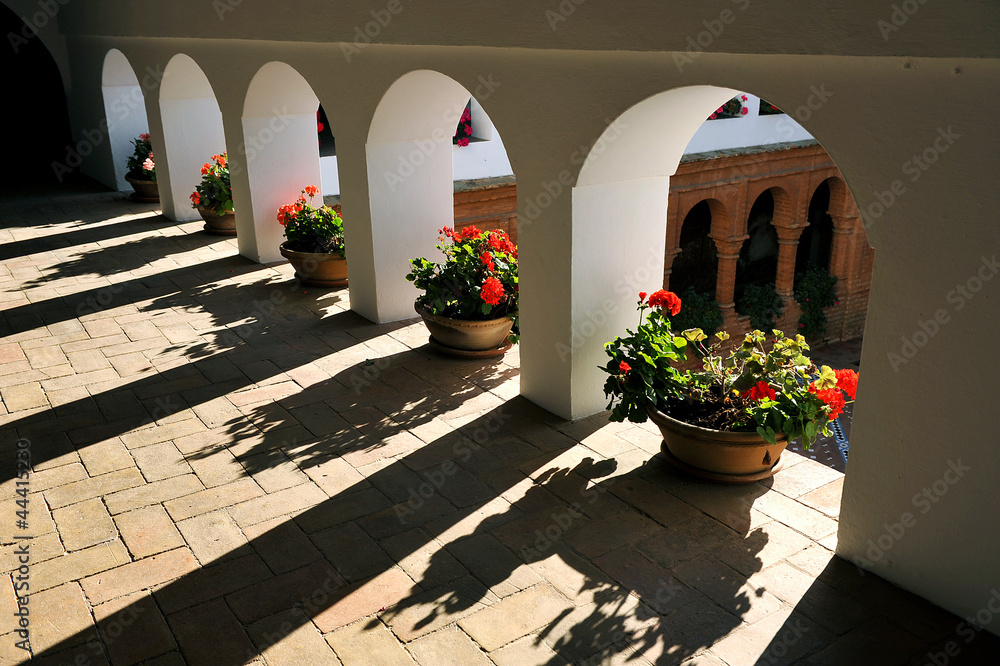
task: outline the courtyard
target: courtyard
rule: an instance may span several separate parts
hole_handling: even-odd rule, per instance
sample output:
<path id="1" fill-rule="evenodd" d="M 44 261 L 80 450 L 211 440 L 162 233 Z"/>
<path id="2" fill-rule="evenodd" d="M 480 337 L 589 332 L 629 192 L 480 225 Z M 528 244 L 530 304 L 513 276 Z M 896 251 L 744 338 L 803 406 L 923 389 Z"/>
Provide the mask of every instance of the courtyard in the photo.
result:
<path id="1" fill-rule="evenodd" d="M 31 453 L 28 512 L 32 664 L 498 664 L 861 664 L 994 663 L 1000 639 L 834 555 L 844 474 L 793 452 L 775 478 L 744 486 L 719 486 L 680 475 L 659 457 L 660 436 L 651 425 L 611 424 L 604 413 L 570 423 L 520 398 L 518 347 L 498 361 L 458 361 L 437 355 L 418 319 L 377 326 L 351 311 L 347 291 L 302 287 L 286 264 L 260 265 L 238 255 L 236 241 L 202 234 L 200 221 L 177 223 L 116 193 L 82 188 L 9 197 L 0 203 L 0 391 L 3 434 L 3 567 L 1 664 L 27 661 L 12 630 L 21 543 L 14 543 L 17 490 L 14 442 Z M 873 543 L 872 557 L 891 558 L 896 526 L 887 525 L 889 539 Z"/>

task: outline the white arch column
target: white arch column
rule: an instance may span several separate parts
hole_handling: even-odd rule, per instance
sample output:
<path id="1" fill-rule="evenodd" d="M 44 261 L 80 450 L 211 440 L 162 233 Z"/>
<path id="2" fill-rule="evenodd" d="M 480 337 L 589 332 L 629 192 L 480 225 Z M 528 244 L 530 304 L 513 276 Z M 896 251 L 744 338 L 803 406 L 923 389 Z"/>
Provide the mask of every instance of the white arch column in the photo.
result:
<path id="1" fill-rule="evenodd" d="M 276 219 L 277 210 L 282 204 L 292 203 L 307 185 L 321 186 L 321 172 L 317 133 L 316 116 L 319 100 L 306 80 L 290 66 L 281 62 L 272 62 L 263 66 L 251 81 L 244 104 L 242 123 L 244 141 L 240 158 L 245 161 L 250 191 L 250 211 L 237 210 L 237 226 L 240 254 L 262 263 L 283 261 L 278 248 L 284 239 L 283 229 Z M 311 202 L 319 207 L 323 202 L 317 198 Z"/>
<path id="2" fill-rule="evenodd" d="M 352 308 L 368 318 L 378 322 L 392 321 L 414 316 L 413 303 L 420 292 L 403 278 L 409 271 L 409 260 L 420 255 L 435 261 L 440 258 L 436 245 L 436 229 L 454 224 L 453 151 L 452 140 L 458 121 L 471 95 L 461 84 L 437 72 L 422 70 L 406 74 L 392 85 L 376 109 L 369 134 L 366 149 L 371 221 L 371 256 L 361 252 L 355 258 L 348 246 L 349 266 L 353 280 L 357 278 L 373 282 L 374 287 L 352 295 Z"/>
<path id="3" fill-rule="evenodd" d="M 522 337 L 522 366 L 522 395 L 568 419 L 579 419 L 605 409 L 607 402 L 602 389 L 606 376 L 599 367 L 607 363 L 602 344 L 637 324 L 635 308 L 638 291 L 653 292 L 662 286 L 669 182 L 689 141 L 710 112 L 738 92 L 733 90 L 707 86 L 676 89 L 651 97 L 627 110 L 605 130 L 588 155 L 573 189 L 571 243 L 549 244 L 544 251 L 569 255 L 546 262 L 549 267 L 564 263 L 571 266 L 570 311 L 544 312 L 544 302 L 522 296 L 521 321 L 537 318 L 553 320 L 547 325 L 530 324 Z M 522 291 L 544 288 L 537 276 L 529 282 L 529 272 L 522 283 Z"/>
<path id="4" fill-rule="evenodd" d="M 111 49 L 105 57 L 102 76 L 102 89 L 109 142 L 113 164 L 115 179 L 114 186 L 120 191 L 131 191 L 131 185 L 124 179 L 127 172 L 127 161 L 134 151 L 132 140 L 149 131 L 149 127 L 144 102 L 144 94 L 132 67 L 124 55 L 116 49 Z"/>
<path id="5" fill-rule="evenodd" d="M 200 168 L 212 155 L 226 150 L 222 114 L 209 81 L 195 61 L 185 54 L 178 54 L 172 58 L 165 68 L 160 90 L 160 105 L 163 140 L 162 155 L 156 155 L 156 171 L 163 214 L 174 221 L 186 221 L 199 219 L 200 215 L 190 204 L 189 196 L 201 180 Z"/>

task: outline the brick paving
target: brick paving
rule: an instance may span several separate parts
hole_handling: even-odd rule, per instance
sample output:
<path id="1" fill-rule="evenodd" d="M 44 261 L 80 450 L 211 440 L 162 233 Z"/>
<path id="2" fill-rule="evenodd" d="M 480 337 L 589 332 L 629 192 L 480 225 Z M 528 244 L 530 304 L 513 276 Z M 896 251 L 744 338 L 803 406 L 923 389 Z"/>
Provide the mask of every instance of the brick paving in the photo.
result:
<path id="1" fill-rule="evenodd" d="M 776 479 L 737 488 L 707 484 L 677 474 L 657 455 L 659 439 L 653 428 L 609 423 L 603 415 L 569 424 L 519 398 L 517 349 L 498 362 L 467 362 L 441 358 L 426 346 L 427 332 L 415 321 L 376 326 L 349 311 L 348 293 L 298 286 L 288 265 L 258 266 L 238 256 L 235 241 L 203 235 L 200 223 L 175 224 L 115 193 L 73 192 L 0 201 L 0 470 L 0 562 L 0 663 L 24 663 L 28 655 L 15 647 L 15 535 L 30 535 L 31 643 L 38 664 L 463 664 L 924 664 L 954 641 L 963 663 L 986 663 L 1000 648 L 993 636 L 957 634 L 961 620 L 833 556 L 843 475 L 795 453 Z M 28 530 L 16 527 L 15 440 L 31 442 Z"/>

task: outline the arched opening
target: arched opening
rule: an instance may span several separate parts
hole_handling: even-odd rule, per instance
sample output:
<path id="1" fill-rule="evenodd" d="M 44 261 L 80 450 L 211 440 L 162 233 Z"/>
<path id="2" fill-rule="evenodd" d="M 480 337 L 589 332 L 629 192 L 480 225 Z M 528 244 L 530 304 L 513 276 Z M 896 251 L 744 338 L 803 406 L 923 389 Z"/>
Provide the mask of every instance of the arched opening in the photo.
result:
<path id="1" fill-rule="evenodd" d="M 70 149 L 72 142 L 63 82 L 59 68 L 45 44 L 16 14 L 0 3 L 0 32 L 10 48 L 3 48 L 0 57 L 0 71 L 4 72 L 4 86 L 8 92 L 0 114 L 3 125 L 7 129 L 3 157 L 6 164 L 3 188 L 16 192 L 23 191 L 23 186 L 61 182 L 79 166 L 79 156 Z"/>
<path id="2" fill-rule="evenodd" d="M 816 188 L 810 201 L 807 217 L 809 225 L 803 231 L 800 237 L 797 251 L 795 272 L 797 276 L 803 273 L 807 268 L 814 267 L 829 271 L 833 237 L 833 220 L 829 213 L 830 201 L 830 184 L 825 181 Z"/>
<path id="3" fill-rule="evenodd" d="M 309 84 L 295 69 L 282 61 L 264 64 L 251 80 L 244 103 L 242 120 L 246 161 L 253 213 L 254 234 L 239 234 L 240 253 L 263 263 L 280 260 L 279 247 L 282 241 L 282 228 L 276 221 L 276 211 L 281 205 L 292 202 L 308 184 L 323 187 L 323 176 L 320 165 L 320 135 L 318 121 L 319 100 Z M 329 132 L 329 122 L 322 127 Z"/>
<path id="4" fill-rule="evenodd" d="M 747 217 L 747 238 L 742 245 L 736 267 L 735 297 L 738 313 L 741 301 L 748 286 L 774 287 L 777 276 L 779 245 L 777 233 L 772 223 L 774 216 L 774 196 L 769 190 L 762 193 L 753 204 Z"/>
<path id="5" fill-rule="evenodd" d="M 167 64 L 162 77 L 159 102 L 163 132 L 163 155 L 157 158 L 157 176 L 163 213 L 171 219 L 182 221 L 199 219 L 199 213 L 191 207 L 189 196 L 201 179 L 200 168 L 211 155 L 226 150 L 222 115 L 212 87 L 204 73 L 195 61 L 185 54 L 176 54 Z"/>
<path id="6" fill-rule="evenodd" d="M 404 75 L 389 87 L 376 109 L 369 131 L 366 148 L 371 219 L 371 249 L 350 247 L 349 256 L 369 251 L 373 274 L 374 293 L 364 295 L 352 293 L 352 306 L 368 318 L 380 321 L 390 321 L 413 316 L 413 303 L 419 292 L 402 277 L 409 271 L 409 259 L 419 256 L 435 257 L 436 230 L 445 225 L 453 225 L 455 218 L 455 180 L 501 171 L 512 172 L 502 141 L 481 105 L 462 84 L 438 72 L 419 70 Z M 473 130 L 468 146 L 460 146 L 455 142 L 456 128 L 468 106 Z"/>
<path id="7" fill-rule="evenodd" d="M 102 74 L 102 94 L 104 102 L 107 128 L 115 179 L 115 187 L 121 191 L 128 191 L 132 188 L 124 178 L 128 170 L 126 163 L 134 148 L 132 141 L 141 134 L 149 132 L 143 91 L 132 67 L 123 53 L 116 49 L 111 49 L 105 57 Z"/>
<path id="8" fill-rule="evenodd" d="M 710 298 L 715 298 L 718 266 L 718 254 L 715 242 L 710 236 L 712 227 L 712 213 L 709 202 L 705 200 L 698 203 L 688 212 L 681 227 L 679 244 L 680 252 L 674 259 L 670 276 L 670 289 L 679 294 L 691 289 Z"/>

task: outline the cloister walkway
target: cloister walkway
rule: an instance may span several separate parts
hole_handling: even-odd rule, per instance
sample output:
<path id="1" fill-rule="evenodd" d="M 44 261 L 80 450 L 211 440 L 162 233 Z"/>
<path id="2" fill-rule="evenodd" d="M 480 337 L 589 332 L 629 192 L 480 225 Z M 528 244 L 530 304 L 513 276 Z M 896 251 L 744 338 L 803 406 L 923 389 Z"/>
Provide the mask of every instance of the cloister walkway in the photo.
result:
<path id="1" fill-rule="evenodd" d="M 682 477 L 657 457 L 659 438 L 651 428 L 608 423 L 604 415 L 569 424 L 519 398 L 517 349 L 498 362 L 458 362 L 432 353 L 420 322 L 374 325 L 349 311 L 348 292 L 301 287 L 287 265 L 262 266 L 238 257 L 235 241 L 202 234 L 199 223 L 174 223 L 116 193 L 82 191 L 0 201 L 0 471 L 0 571 L 0 663 L 26 662 L 15 632 L 13 579 L 20 562 L 12 535 L 30 536 L 30 639 L 36 664 L 424 664 L 834 664 L 923 664 L 954 647 L 949 663 L 987 663 L 1000 652 L 998 639 L 834 556 L 842 474 L 791 453 L 788 467 L 772 480 L 741 487 L 717 486 Z M 27 530 L 16 525 L 16 446 L 31 451 Z"/>

